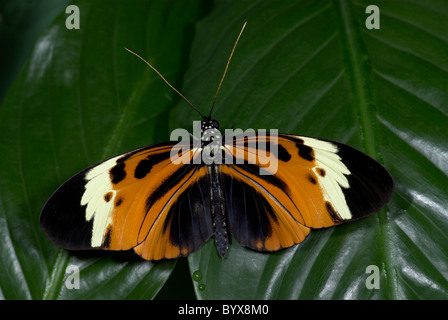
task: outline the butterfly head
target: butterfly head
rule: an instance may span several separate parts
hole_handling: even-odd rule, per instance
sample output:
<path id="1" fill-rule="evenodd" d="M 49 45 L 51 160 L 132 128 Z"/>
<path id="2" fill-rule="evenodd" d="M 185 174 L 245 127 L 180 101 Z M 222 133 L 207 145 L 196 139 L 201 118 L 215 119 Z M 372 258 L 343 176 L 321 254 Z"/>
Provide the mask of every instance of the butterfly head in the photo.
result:
<path id="1" fill-rule="evenodd" d="M 208 117 L 204 117 L 200 124 L 201 133 L 209 129 L 219 129 L 219 122 Z"/>
<path id="2" fill-rule="evenodd" d="M 208 148 L 211 148 L 211 144 L 215 144 L 219 144 L 222 138 L 222 137 L 219 130 L 219 122 L 210 118 L 211 117 L 204 117 L 200 124 L 201 135 L 202 147 L 208 146 Z M 215 148 L 219 148 L 219 146 L 217 145 L 213 147 Z M 216 152 L 212 152 L 213 154 Z"/>

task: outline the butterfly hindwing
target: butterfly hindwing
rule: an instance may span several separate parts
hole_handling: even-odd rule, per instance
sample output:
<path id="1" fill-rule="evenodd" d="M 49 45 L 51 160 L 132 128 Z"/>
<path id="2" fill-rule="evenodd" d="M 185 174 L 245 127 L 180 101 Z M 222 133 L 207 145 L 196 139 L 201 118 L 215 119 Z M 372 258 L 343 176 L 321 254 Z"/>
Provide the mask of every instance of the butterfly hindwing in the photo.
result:
<path id="1" fill-rule="evenodd" d="M 49 200 L 43 209 L 40 220 L 42 228 L 55 243 L 67 249 L 88 249 L 127 250 L 135 247 L 135 251 L 146 259 L 155 260 L 166 258 L 172 258 L 189 253 L 195 249 L 212 235 L 211 221 L 205 214 L 209 208 L 207 193 L 208 187 L 204 167 L 173 163 L 170 155 L 175 154 L 181 160 L 191 160 L 194 155 L 194 149 L 185 154 L 178 154 L 179 145 L 172 142 L 158 144 L 143 148 L 106 160 L 79 173 L 62 185 Z"/>
<path id="2" fill-rule="evenodd" d="M 288 213 L 278 201 L 270 196 L 268 192 L 262 186 L 257 183 L 254 175 L 240 166 L 227 166 L 225 165 L 221 167 L 222 182 L 226 201 L 229 229 L 234 238 L 242 245 L 258 251 L 275 251 L 292 246 L 303 241 L 309 232 L 310 229 L 298 223 L 290 213 Z"/>
<path id="3" fill-rule="evenodd" d="M 135 248 L 135 251 L 145 259 L 150 260 L 158 260 L 164 258 L 173 258 L 187 255 L 195 250 L 212 236 L 213 232 L 212 222 L 210 212 L 209 187 L 207 171 L 205 166 L 194 165 L 190 166 L 186 165 L 178 177 L 179 180 L 171 183 L 166 183 L 166 187 L 165 191 L 169 200 L 165 203 L 166 208 L 150 208 L 149 213 L 153 212 L 155 214 L 160 209 L 160 213 L 154 221 L 150 230 L 141 236 L 145 240 Z"/>

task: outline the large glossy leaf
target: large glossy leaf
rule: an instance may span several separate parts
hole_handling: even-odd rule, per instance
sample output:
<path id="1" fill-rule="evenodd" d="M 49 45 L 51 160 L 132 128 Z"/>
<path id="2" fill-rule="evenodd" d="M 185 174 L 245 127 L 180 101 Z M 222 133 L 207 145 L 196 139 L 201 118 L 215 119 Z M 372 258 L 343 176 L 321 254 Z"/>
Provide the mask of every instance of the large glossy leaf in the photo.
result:
<path id="1" fill-rule="evenodd" d="M 80 11 L 80 29 L 67 30 L 66 25 L 67 14 L 63 11 L 39 38 L 26 65 L 8 93 L 1 110 L 0 125 L 1 152 L 2 157 L 0 173 L 1 194 L 0 201 L 0 295 L 6 299 L 136 298 L 153 298 L 161 288 L 175 265 L 174 261 L 155 264 L 143 261 L 131 255 L 73 254 L 54 246 L 44 235 L 39 226 L 39 214 L 46 200 L 57 187 L 76 172 L 105 158 L 144 145 L 168 138 L 168 119 L 163 113 L 179 99 L 165 84 L 138 59 L 123 49 L 127 46 L 149 59 L 176 85 L 180 79 L 184 57 L 188 55 L 188 38 L 185 34 L 199 13 L 200 3 L 180 1 L 73 1 Z M 75 274 L 74 267 L 79 269 L 80 289 L 70 289 L 66 282 L 75 281 L 69 276 Z"/>
<path id="2" fill-rule="evenodd" d="M 198 25 L 192 53 L 192 61 L 184 86 L 186 94 L 207 113 L 216 86 L 210 85 L 218 82 L 233 42 L 244 21 L 248 21 L 213 114 L 227 128 L 235 121 L 240 128 L 275 128 L 282 132 L 322 137 L 347 143 L 363 150 L 385 164 L 395 178 L 396 190 L 392 200 L 379 214 L 347 225 L 311 233 L 308 239 L 296 247 L 273 254 L 260 254 L 242 248 L 234 240 L 227 259 L 221 261 L 212 242 L 188 258 L 191 271 L 201 275 L 200 280 L 194 282 L 198 297 L 206 299 L 250 299 L 255 298 L 286 299 L 309 298 L 334 299 L 390 299 L 427 298 L 444 299 L 448 297 L 447 232 L 448 228 L 447 193 L 448 89 L 447 4 L 443 1 L 258 1 L 218 2 L 212 13 Z M 365 22 L 368 16 L 365 11 L 369 4 L 376 4 L 380 10 L 380 29 L 366 29 Z M 180 106 L 172 126 L 188 125 L 190 111 Z M 371 281 L 369 265 L 379 270 L 379 289 L 369 289 L 365 282 Z"/>
<path id="3" fill-rule="evenodd" d="M 157 294 L 175 266 L 175 262 L 153 263 L 142 261 L 131 254 L 90 253 L 80 254 L 57 249 L 42 233 L 38 224 L 39 213 L 46 200 L 58 185 L 78 171 L 108 156 L 169 138 L 169 129 L 181 127 L 190 129 L 198 115 L 137 59 L 121 49 L 126 45 L 146 57 L 204 113 L 208 111 L 234 41 L 244 21 L 248 21 L 218 98 L 214 113 L 222 127 L 263 128 L 336 140 L 355 146 L 383 162 L 395 178 L 396 190 L 391 202 L 377 215 L 339 227 L 314 232 L 301 245 L 273 254 L 262 254 L 245 249 L 233 240 L 227 259 L 218 258 L 214 242 L 210 241 L 188 258 L 189 270 L 197 297 L 201 299 L 291 299 L 304 298 L 341 299 L 374 298 L 379 299 L 448 298 L 447 227 L 448 155 L 446 151 L 448 110 L 447 1 L 248 1 L 216 1 L 200 22 L 193 21 L 211 4 L 197 1 L 79 1 L 81 30 L 66 30 L 64 12 L 51 24 L 38 41 L 26 65 L 8 93 L 0 111 L 0 238 L 0 294 L 5 299 L 42 298 L 152 298 Z M 365 7 L 375 3 L 380 9 L 380 30 L 367 30 Z M 80 267 L 80 290 L 69 289 L 66 285 L 68 266 Z M 378 266 L 380 289 L 368 289 L 366 267 Z M 163 296 L 171 298 L 190 288 L 177 280 Z"/>
<path id="4" fill-rule="evenodd" d="M 48 25 L 68 4 L 69 0 L 56 1 L 52 0 L 36 0 L 31 2 L 22 0 L 11 1 L 5 0 L 0 0 L 0 12 L 1 16 L 0 23 L 0 39 L 2 46 L 0 53 L 0 68 L 1 72 L 0 81 L 0 103 L 1 103 L 10 85 L 19 72 L 24 62 L 30 53 L 36 40 L 42 32 Z"/>

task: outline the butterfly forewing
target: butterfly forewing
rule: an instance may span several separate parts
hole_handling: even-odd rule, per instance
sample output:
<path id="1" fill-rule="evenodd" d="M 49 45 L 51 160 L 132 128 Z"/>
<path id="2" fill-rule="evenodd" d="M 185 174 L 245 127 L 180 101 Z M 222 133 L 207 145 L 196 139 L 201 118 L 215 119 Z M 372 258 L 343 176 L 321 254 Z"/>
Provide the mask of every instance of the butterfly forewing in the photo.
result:
<path id="1" fill-rule="evenodd" d="M 191 252 L 212 235 L 211 221 L 205 213 L 209 210 L 207 180 L 203 178 L 206 172 L 198 166 L 190 166 L 196 153 L 193 147 L 187 154 L 178 154 L 177 149 L 184 147 L 175 142 L 168 142 L 143 148 L 106 160 L 79 173 L 62 185 L 49 200 L 42 211 L 40 221 L 42 228 L 55 243 L 67 249 L 92 249 L 125 250 L 136 247 L 137 253 L 148 259 L 154 260 L 165 258 L 171 258 Z M 174 164 L 170 155 L 174 154 L 185 163 Z"/>

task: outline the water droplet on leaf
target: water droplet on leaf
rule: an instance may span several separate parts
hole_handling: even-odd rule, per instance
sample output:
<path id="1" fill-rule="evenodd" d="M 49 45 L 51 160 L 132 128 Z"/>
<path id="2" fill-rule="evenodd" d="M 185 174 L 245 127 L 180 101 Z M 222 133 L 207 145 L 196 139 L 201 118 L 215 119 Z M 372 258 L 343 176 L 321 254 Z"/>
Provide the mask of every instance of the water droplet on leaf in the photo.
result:
<path id="1" fill-rule="evenodd" d="M 198 270 L 194 272 L 193 273 L 192 277 L 194 281 L 200 281 L 202 278 L 202 274 L 200 270 Z"/>

